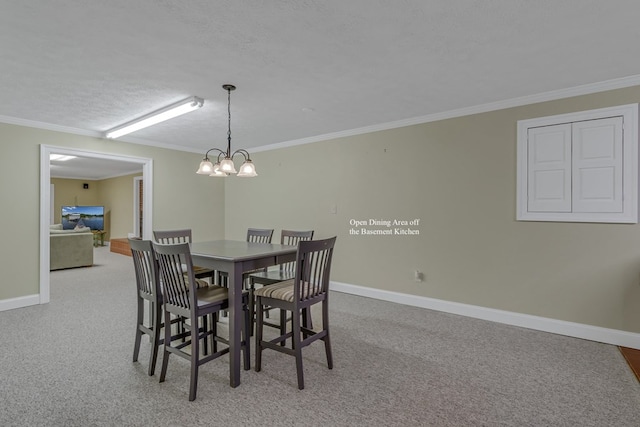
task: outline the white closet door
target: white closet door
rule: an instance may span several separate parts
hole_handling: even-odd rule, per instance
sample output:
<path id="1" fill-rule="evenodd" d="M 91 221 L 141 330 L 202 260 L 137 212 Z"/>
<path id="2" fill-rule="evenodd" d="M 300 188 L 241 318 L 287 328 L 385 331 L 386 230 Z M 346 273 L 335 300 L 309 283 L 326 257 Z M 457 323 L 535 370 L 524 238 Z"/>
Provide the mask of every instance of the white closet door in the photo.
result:
<path id="1" fill-rule="evenodd" d="M 592 120 L 573 123 L 573 174 L 573 212 L 623 212 L 623 147 L 622 116 L 604 119 Z"/>
<path id="2" fill-rule="evenodd" d="M 528 129 L 528 212 L 571 212 L 571 124 L 555 125 L 532 128 Z"/>

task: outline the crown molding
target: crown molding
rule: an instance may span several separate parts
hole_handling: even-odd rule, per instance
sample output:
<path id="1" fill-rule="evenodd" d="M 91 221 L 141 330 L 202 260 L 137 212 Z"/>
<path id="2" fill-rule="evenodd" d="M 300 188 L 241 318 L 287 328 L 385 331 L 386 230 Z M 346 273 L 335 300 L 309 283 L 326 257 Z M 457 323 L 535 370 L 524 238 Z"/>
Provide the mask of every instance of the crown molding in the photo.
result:
<path id="1" fill-rule="evenodd" d="M 364 127 L 305 138 L 277 143 L 254 148 L 252 152 L 267 151 L 311 143 L 363 134 L 426 123 L 487 112 L 567 98 L 640 85 L 640 74 L 591 84 L 583 85 L 505 100 L 427 115 Z"/>
<path id="2" fill-rule="evenodd" d="M 16 125 L 39 129 L 61 132 L 78 135 L 94 137 L 101 137 L 101 133 L 96 131 L 86 130 L 77 128 L 58 125 L 37 121 L 0 115 L 0 123 Z"/>

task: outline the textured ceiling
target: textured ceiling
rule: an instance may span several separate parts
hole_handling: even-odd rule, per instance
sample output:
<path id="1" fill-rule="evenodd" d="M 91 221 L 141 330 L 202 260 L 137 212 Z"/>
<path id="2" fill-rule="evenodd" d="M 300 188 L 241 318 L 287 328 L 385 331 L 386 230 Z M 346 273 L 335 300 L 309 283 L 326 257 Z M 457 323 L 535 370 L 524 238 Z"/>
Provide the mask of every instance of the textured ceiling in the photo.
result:
<path id="1" fill-rule="evenodd" d="M 201 152 L 211 147 L 224 147 L 226 140 L 226 93 L 220 85 L 233 82 L 238 88 L 231 97 L 233 147 L 250 149 L 394 122 L 640 74 L 640 57 L 634 47 L 640 35 L 640 3 L 636 0 L 315 0 L 266 1 L 202 0 L 0 0 L 0 121 L 64 129 L 94 135 L 192 95 L 206 99 L 203 109 L 121 138 L 128 141 Z"/>

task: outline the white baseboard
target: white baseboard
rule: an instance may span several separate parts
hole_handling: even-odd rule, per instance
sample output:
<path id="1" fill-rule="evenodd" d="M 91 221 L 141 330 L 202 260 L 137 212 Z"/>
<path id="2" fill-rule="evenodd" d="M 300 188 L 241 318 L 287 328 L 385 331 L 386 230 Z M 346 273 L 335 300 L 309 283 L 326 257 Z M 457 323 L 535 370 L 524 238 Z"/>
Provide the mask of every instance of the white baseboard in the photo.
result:
<path id="1" fill-rule="evenodd" d="M 333 291 L 362 296 L 401 304 L 429 309 L 490 321 L 541 331 L 631 348 L 640 349 L 640 334 L 619 330 L 606 328 L 536 316 L 466 304 L 388 291 L 332 281 L 329 288 Z"/>
<path id="2" fill-rule="evenodd" d="M 20 297 L 10 299 L 0 300 L 0 312 L 3 311 L 35 305 L 40 304 L 40 297 L 37 293 L 33 295 L 31 295 Z"/>

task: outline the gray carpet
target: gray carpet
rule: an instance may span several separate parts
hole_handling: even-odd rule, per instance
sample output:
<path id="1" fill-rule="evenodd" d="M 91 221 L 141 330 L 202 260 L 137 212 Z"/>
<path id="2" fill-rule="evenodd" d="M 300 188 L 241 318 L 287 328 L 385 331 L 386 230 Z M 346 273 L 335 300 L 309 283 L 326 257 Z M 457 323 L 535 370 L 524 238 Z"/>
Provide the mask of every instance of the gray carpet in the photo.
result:
<path id="1" fill-rule="evenodd" d="M 226 356 L 201 367 L 197 401 L 188 402 L 189 362 L 172 356 L 165 384 L 158 384 L 160 359 L 155 377 L 146 375 L 149 343 L 143 339 L 140 362 L 131 363 L 135 320 L 134 279 L 131 258 L 111 253 L 107 247 L 95 249 L 96 267 L 51 272 L 51 304 L 0 312 L 0 426 L 181 426 L 185 425 L 424 426 L 640 426 L 640 385 L 615 346 L 602 344 L 333 292 L 331 296 L 331 327 L 335 369 L 328 371 L 321 342 L 305 349 L 305 391 L 297 390 L 294 358 L 271 351 L 263 353 L 263 372 L 242 371 L 242 384 L 234 390 L 228 386 L 228 360 Z"/>

